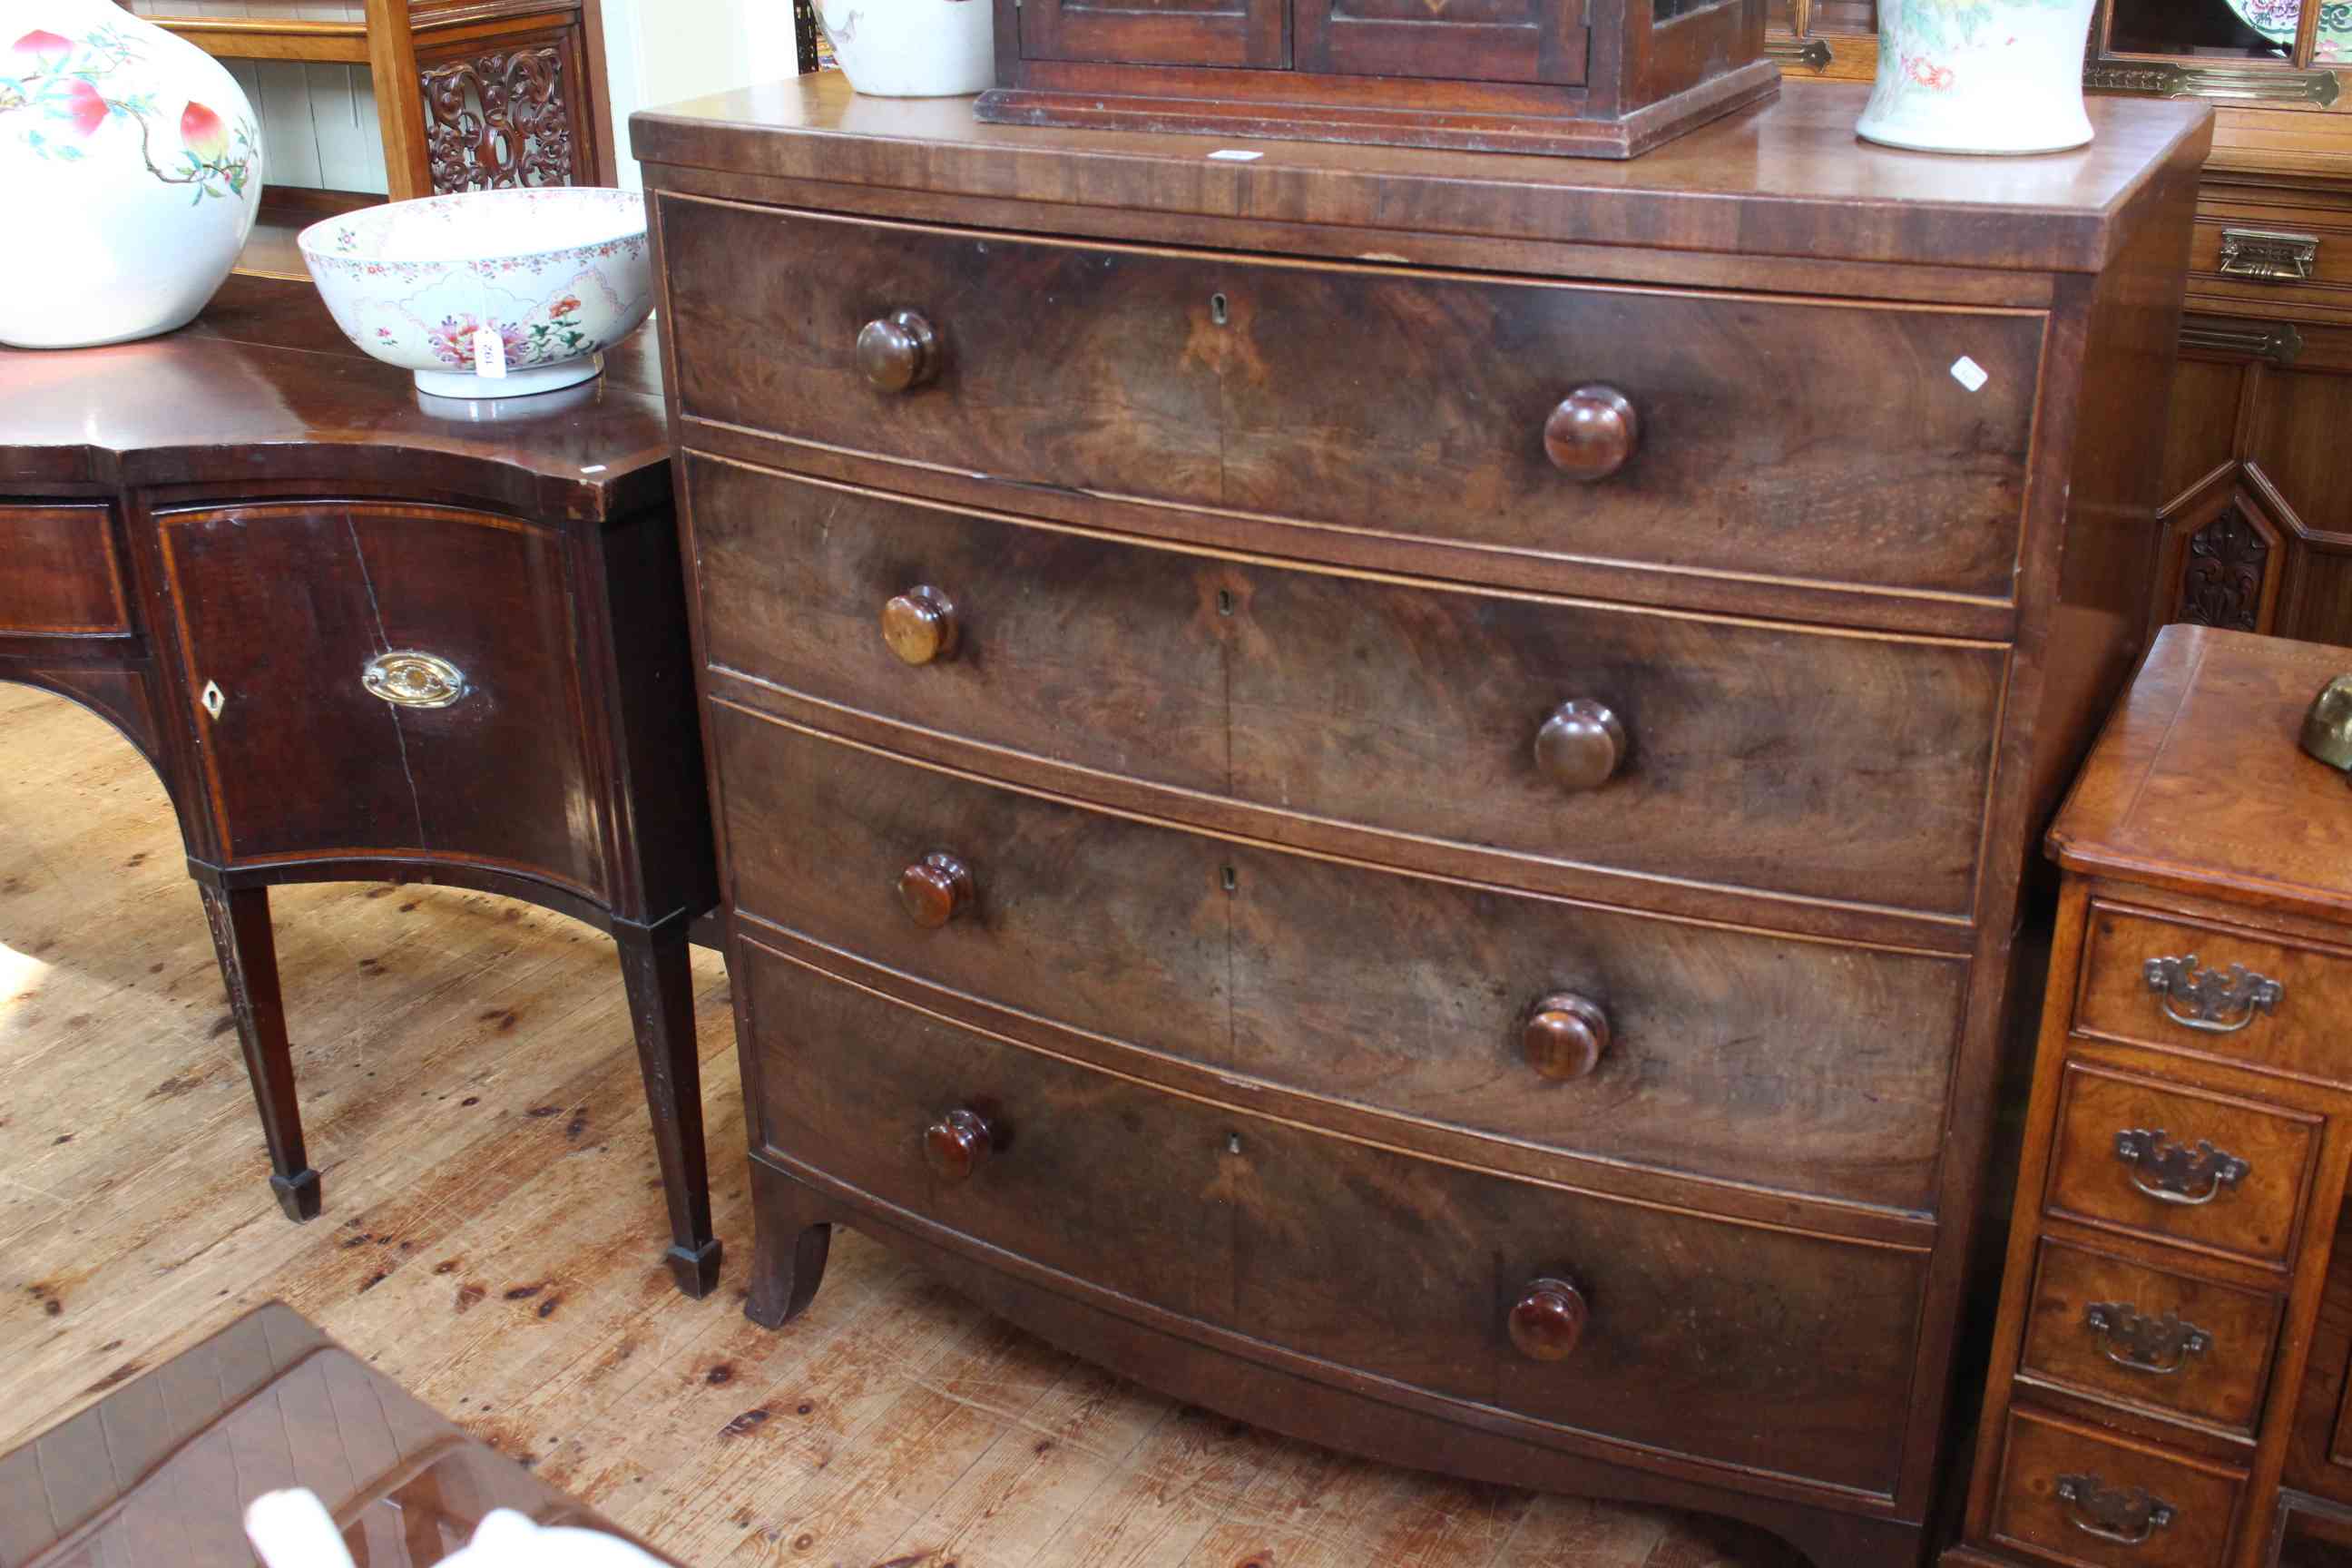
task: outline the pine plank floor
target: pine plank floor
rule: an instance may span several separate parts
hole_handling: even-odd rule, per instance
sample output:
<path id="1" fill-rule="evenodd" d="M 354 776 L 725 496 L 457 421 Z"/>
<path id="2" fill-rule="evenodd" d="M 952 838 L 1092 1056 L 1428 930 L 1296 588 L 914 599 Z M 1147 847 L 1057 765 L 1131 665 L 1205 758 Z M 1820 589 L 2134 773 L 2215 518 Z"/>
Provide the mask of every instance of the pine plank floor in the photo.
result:
<path id="1" fill-rule="evenodd" d="M 273 906 L 311 1155 L 324 1180 L 325 1215 L 297 1227 L 270 1201 L 260 1139 L 201 911 L 165 795 L 142 759 L 102 721 L 59 699 L 0 683 L 0 1449 L 4 1451 L 275 1296 L 471 1431 L 688 1563 L 870 1568 L 1787 1568 L 1801 1561 L 1761 1535 L 1700 1518 L 1462 1483 L 1352 1459 L 1185 1407 L 1069 1358 L 981 1312 L 854 1233 L 837 1234 L 826 1283 L 808 1314 L 774 1334 L 741 1318 L 740 1282 L 751 1236 L 726 973 L 713 954 L 695 963 L 717 1226 L 730 1252 L 719 1293 L 699 1304 L 675 1295 L 658 1261 L 664 1215 L 614 958 L 593 930 L 512 901 L 444 889 L 352 885 L 278 889 Z"/>

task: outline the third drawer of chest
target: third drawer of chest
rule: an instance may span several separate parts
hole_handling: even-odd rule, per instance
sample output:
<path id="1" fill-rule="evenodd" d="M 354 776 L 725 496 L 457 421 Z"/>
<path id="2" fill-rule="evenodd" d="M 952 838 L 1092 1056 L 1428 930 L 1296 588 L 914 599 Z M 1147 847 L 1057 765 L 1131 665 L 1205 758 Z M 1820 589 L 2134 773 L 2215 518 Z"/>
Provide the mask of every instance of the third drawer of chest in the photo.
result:
<path id="1" fill-rule="evenodd" d="M 1951 593 L 2005 603 L 2011 595 L 2043 326 L 2040 315 L 1642 289 L 1042 240 L 664 197 L 659 204 L 681 412 L 698 418 L 906 465 L 1285 519 L 1409 552 L 1467 545 L 1483 577 L 1510 558 L 1648 563 L 1713 574 Z"/>
<path id="2" fill-rule="evenodd" d="M 845 713 L 919 727 L 984 773 L 1017 767 L 1049 787 L 1103 799 L 1104 780 L 1136 783 L 1156 795 L 1146 808 L 1199 820 L 1203 801 L 1240 803 L 1259 816 L 1251 833 L 1410 863 L 1436 847 L 1485 860 L 1482 876 L 1549 889 L 1652 900 L 1609 879 L 1624 873 L 1959 919 L 1969 913 L 2008 658 L 2000 645 L 1822 630 L 1355 575 L 1169 548 L 929 506 L 698 457 L 688 469 L 708 660 Z M 1384 835 L 1381 846 L 1335 841 L 1332 824 Z"/>
<path id="3" fill-rule="evenodd" d="M 1344 1123 L 1360 1107 L 1474 1135 L 1462 1158 L 1495 1163 L 1480 1138 L 1891 1209 L 1929 1210 L 1968 966 L 1962 960 L 1772 936 L 1360 867 L 1179 830 L 1025 794 L 833 740 L 720 703 L 710 718 L 739 911 L 916 982 L 1021 1014 L 998 1026 L 1230 1095 L 1229 1074 L 1283 1092 L 1282 1113 Z M 1181 1080 L 1143 1054 L 1208 1068 Z"/>

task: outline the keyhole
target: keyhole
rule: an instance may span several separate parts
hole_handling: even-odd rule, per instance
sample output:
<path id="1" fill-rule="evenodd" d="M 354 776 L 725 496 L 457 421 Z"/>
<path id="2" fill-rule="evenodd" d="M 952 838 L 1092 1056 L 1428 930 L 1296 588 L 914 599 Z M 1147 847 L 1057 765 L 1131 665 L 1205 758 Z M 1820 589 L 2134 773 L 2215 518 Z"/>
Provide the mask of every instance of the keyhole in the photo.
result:
<path id="1" fill-rule="evenodd" d="M 215 682 L 208 680 L 201 694 L 202 704 L 210 716 L 217 721 L 225 707 L 226 701 L 225 695 Z"/>
<path id="2" fill-rule="evenodd" d="M 1243 1140 L 1238 1131 L 1229 1131 L 1226 1137 L 1225 1146 L 1227 1153 L 1239 1156 L 1243 1151 Z"/>
<path id="3" fill-rule="evenodd" d="M 1217 608 L 1220 615 L 1230 616 L 1234 611 L 1234 599 L 1231 590 L 1222 590 L 1217 591 L 1216 599 Z"/>
<path id="4" fill-rule="evenodd" d="M 1211 303 L 1211 311 L 1213 322 L 1220 327 L 1229 323 L 1229 303 L 1226 296 L 1222 292 L 1213 293 Z"/>
<path id="5" fill-rule="evenodd" d="M 1225 866 L 1221 868 L 1221 885 L 1223 890 L 1229 893 L 1235 891 L 1237 888 L 1237 873 L 1233 866 Z"/>

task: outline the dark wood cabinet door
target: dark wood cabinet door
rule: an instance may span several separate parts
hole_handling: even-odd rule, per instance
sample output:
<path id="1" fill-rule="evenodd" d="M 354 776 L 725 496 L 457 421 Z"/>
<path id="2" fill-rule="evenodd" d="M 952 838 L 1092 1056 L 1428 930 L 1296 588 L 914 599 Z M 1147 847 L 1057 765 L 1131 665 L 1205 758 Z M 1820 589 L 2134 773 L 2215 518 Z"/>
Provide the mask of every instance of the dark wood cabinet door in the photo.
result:
<path id="1" fill-rule="evenodd" d="M 1287 8 L 1283 0 L 1028 0 L 1019 7 L 1021 52 L 1024 58 L 1097 62 L 1283 68 L 1290 65 Z"/>
<path id="2" fill-rule="evenodd" d="M 185 510 L 158 518 L 163 560 L 180 611 L 180 651 L 223 858 L 235 863 L 383 854 L 482 861 L 543 876 L 593 895 L 604 887 L 599 789 L 588 760 L 576 660 L 575 615 L 562 537 L 509 518 L 431 506 L 312 502 Z"/>
<path id="3" fill-rule="evenodd" d="M 1577 85 L 1585 81 L 1589 36 L 1584 0 L 1296 0 L 1296 61 L 1301 70 L 1323 73 Z"/>

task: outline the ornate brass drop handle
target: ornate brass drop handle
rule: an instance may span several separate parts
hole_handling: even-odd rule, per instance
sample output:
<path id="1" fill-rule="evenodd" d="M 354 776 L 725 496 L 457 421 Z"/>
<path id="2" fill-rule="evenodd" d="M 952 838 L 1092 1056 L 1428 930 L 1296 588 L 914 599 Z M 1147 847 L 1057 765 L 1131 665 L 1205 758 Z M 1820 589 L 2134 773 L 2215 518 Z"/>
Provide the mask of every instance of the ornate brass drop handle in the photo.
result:
<path id="1" fill-rule="evenodd" d="M 2252 1173 L 2250 1162 L 2217 1149 L 2210 1141 L 2200 1140 L 2194 1146 L 2169 1142 L 2166 1129 L 2119 1131 L 2116 1136 L 2116 1156 L 2129 1167 L 2131 1184 L 2143 1194 L 2165 1203 L 2186 1206 L 2209 1205 L 2225 1190 L 2235 1186 Z"/>
<path id="2" fill-rule="evenodd" d="M 2202 1357 L 2212 1344 L 2210 1333 L 2169 1312 L 2159 1319 L 2139 1311 L 2134 1304 L 2124 1302 L 2098 1302 L 2086 1307 L 2084 1324 L 2100 1342 L 2105 1358 L 2117 1366 L 2162 1377 L 2179 1373 L 2189 1357 Z"/>
<path id="3" fill-rule="evenodd" d="M 2085 1473 L 2059 1476 L 2055 1489 L 2057 1497 L 2070 1504 L 2070 1521 L 2083 1532 L 2113 1543 L 2133 1546 L 2146 1543 L 2157 1531 L 2170 1527 L 2178 1514 L 2173 1506 L 2140 1487 L 2110 1487 L 2096 1474 Z"/>
<path id="4" fill-rule="evenodd" d="M 2259 1014 L 2273 1014 L 2284 999 L 2284 984 L 2233 963 L 2227 971 L 2200 969 L 2198 955 L 2159 956 L 2145 960 L 2142 972 L 2148 990 L 2158 997 L 2164 1016 L 2182 1026 L 2205 1032 L 2231 1033 L 2246 1028 Z"/>
<path id="5" fill-rule="evenodd" d="M 362 683 L 369 693 L 394 706 L 416 709 L 439 709 L 452 706 L 469 691 L 465 673 L 450 661 L 432 654 L 413 650 L 394 650 L 377 656 L 362 668 Z"/>

